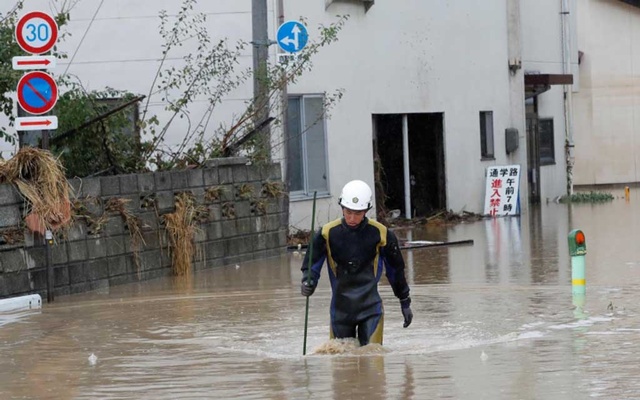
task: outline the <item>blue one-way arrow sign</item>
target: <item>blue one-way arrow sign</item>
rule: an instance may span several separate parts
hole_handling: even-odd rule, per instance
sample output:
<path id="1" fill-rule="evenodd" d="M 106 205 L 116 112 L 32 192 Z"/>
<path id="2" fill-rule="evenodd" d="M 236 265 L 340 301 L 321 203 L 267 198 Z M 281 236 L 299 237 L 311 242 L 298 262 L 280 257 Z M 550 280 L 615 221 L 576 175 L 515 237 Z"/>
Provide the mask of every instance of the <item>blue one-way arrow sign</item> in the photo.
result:
<path id="1" fill-rule="evenodd" d="M 277 35 L 277 41 L 279 45 L 284 51 L 292 53 L 298 52 L 306 46 L 308 39 L 308 33 L 306 27 L 301 23 L 297 21 L 289 21 L 284 23 L 278 28 Z"/>

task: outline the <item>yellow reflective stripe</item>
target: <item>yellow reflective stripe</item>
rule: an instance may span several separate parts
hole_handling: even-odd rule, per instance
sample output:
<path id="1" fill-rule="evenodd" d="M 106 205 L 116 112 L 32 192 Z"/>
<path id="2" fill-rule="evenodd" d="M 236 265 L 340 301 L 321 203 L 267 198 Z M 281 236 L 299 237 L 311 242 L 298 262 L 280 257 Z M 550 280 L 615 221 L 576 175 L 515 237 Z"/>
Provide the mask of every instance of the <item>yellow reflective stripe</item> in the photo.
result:
<path id="1" fill-rule="evenodd" d="M 387 232 L 387 227 L 376 221 L 369 219 L 368 221 L 370 225 L 372 225 L 376 227 L 380 232 L 381 238 L 380 236 L 380 241 L 379 246 L 382 247 L 386 246 Z"/>
<path id="2" fill-rule="evenodd" d="M 335 262 L 331 254 L 331 249 L 329 245 L 329 233 L 332 228 L 341 224 L 341 219 L 337 219 L 326 224 L 322 228 L 322 235 L 324 238 L 326 243 L 327 257 L 328 264 L 332 271 L 335 276 L 337 273 Z"/>
<path id="3" fill-rule="evenodd" d="M 580 286 L 584 286 L 586 283 L 586 279 L 572 279 L 572 285 Z"/>
<path id="4" fill-rule="evenodd" d="M 379 230 L 380 236 L 380 240 L 377 246 L 376 251 L 376 256 L 373 263 L 373 274 L 377 279 L 377 269 L 379 260 L 380 250 L 382 247 L 386 246 L 387 242 L 386 243 L 387 235 L 387 227 L 376 221 L 369 219 L 369 224 L 375 227 Z"/>
<path id="5" fill-rule="evenodd" d="M 376 343 L 382 345 L 383 343 L 383 339 L 384 319 L 384 314 L 380 316 L 380 320 L 374 332 L 369 339 L 369 343 Z"/>

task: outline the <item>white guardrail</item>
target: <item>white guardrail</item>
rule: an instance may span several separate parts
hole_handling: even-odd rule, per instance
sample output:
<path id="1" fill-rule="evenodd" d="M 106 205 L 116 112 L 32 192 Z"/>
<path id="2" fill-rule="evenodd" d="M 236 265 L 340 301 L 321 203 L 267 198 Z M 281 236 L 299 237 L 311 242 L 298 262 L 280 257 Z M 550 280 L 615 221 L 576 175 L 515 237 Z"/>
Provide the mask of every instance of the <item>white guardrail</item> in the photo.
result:
<path id="1" fill-rule="evenodd" d="M 36 309 L 41 309 L 42 305 L 42 301 L 41 296 L 37 294 L 23 296 L 10 298 L 0 299 L 0 313 L 5 312 L 16 312 L 29 310 Z"/>

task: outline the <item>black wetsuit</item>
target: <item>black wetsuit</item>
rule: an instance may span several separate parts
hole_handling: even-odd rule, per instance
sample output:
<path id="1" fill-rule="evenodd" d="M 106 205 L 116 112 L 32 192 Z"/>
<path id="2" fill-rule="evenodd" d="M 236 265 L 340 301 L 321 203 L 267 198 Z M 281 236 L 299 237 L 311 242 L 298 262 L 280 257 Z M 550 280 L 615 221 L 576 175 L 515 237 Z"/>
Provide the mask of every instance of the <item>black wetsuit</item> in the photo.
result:
<path id="1" fill-rule="evenodd" d="M 304 281 L 306 281 L 309 262 L 308 257 L 312 251 L 311 278 L 316 285 L 326 258 L 329 266 L 328 270 L 333 294 L 330 310 L 332 338 L 358 337 L 361 346 L 370 342 L 382 344 L 383 316 L 382 301 L 378 292 L 378 285 L 384 269 L 395 296 L 402 300 L 408 298 L 410 290 L 405 277 L 405 265 L 395 234 L 376 221 L 365 218 L 357 227 L 349 227 L 343 218 L 326 224 L 315 234 L 312 243 L 312 249 L 308 249 L 302 267 Z"/>

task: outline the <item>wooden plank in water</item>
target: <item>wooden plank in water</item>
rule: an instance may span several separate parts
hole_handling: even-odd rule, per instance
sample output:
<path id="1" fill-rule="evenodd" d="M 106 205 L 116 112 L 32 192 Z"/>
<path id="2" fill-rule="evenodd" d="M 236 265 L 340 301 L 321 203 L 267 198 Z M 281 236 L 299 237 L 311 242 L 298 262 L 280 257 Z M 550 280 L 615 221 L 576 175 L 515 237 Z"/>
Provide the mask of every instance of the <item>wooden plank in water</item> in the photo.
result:
<path id="1" fill-rule="evenodd" d="M 459 241 L 444 242 L 434 241 L 412 241 L 401 243 L 400 248 L 402 250 L 411 250 L 420 248 L 431 247 L 453 246 L 456 245 L 473 245 L 474 241 L 472 240 L 461 240 Z M 287 250 L 298 250 L 305 249 L 309 246 L 306 244 L 299 245 L 295 245 L 287 246 Z"/>
<path id="2" fill-rule="evenodd" d="M 450 246 L 455 245 L 473 245 L 474 241 L 472 240 L 462 240 L 458 241 L 442 242 L 432 241 L 411 241 L 405 242 L 400 245 L 400 249 L 405 250 L 411 250 L 419 248 L 432 247 Z"/>

